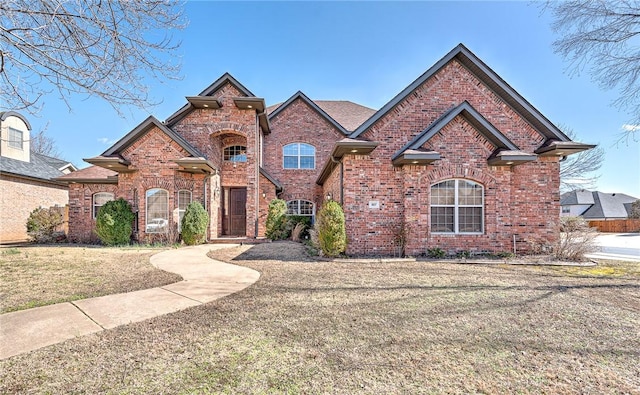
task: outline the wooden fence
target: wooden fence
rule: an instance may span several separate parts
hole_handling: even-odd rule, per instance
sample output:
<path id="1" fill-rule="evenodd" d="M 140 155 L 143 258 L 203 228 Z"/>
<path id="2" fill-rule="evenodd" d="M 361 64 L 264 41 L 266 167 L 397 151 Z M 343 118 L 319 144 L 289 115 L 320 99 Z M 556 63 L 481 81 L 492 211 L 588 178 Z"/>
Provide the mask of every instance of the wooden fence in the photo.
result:
<path id="1" fill-rule="evenodd" d="M 621 219 L 619 220 L 597 220 L 589 221 L 589 226 L 595 228 L 600 232 L 607 233 L 623 233 L 636 232 L 640 231 L 640 219 L 627 219 L 625 220 Z"/>

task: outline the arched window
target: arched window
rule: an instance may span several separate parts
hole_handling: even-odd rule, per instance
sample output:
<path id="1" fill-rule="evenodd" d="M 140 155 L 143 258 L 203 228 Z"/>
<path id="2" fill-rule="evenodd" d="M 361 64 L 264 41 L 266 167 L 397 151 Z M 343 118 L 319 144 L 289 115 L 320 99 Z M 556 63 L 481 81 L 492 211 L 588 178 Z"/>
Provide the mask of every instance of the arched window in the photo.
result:
<path id="1" fill-rule="evenodd" d="M 168 199 L 169 195 L 167 191 L 163 189 L 155 188 L 146 191 L 146 224 L 145 233 L 166 233 L 168 230 L 169 220 Z"/>
<path id="2" fill-rule="evenodd" d="M 283 146 L 283 165 L 284 169 L 315 169 L 315 147 L 311 145 L 303 143 L 294 143 Z"/>
<path id="3" fill-rule="evenodd" d="M 246 151 L 246 147 L 237 145 L 236 146 L 232 146 L 224 148 L 223 153 L 223 160 L 231 162 L 246 162 L 247 160 Z"/>
<path id="4" fill-rule="evenodd" d="M 109 201 L 115 200 L 114 199 L 114 195 L 113 193 L 103 192 L 99 192 L 94 194 L 93 195 L 92 201 L 93 211 L 92 209 L 94 219 L 96 218 L 99 210 L 103 205 Z"/>
<path id="5" fill-rule="evenodd" d="M 178 193 L 178 231 L 181 232 L 181 225 L 187 206 L 191 203 L 192 195 L 191 191 L 185 190 L 180 190 Z"/>
<path id="6" fill-rule="evenodd" d="M 458 179 L 451 179 L 435 184 L 431 187 L 431 231 L 435 233 L 457 233 L 478 234 L 483 232 L 484 222 L 484 190 L 482 185 L 471 181 Z"/>
<path id="7" fill-rule="evenodd" d="M 312 224 L 313 222 L 313 218 L 315 214 L 314 203 L 306 200 L 292 200 L 287 202 L 287 215 L 304 216 L 311 217 Z"/>

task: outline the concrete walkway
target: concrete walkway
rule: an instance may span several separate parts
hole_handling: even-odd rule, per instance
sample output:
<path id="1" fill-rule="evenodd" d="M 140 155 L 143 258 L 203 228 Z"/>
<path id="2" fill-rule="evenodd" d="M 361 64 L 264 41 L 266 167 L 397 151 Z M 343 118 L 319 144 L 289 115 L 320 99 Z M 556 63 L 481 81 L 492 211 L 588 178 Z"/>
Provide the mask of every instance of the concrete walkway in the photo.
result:
<path id="1" fill-rule="evenodd" d="M 110 295 L 24 310 L 0 315 L 0 359 L 28 352 L 73 338 L 170 313 L 209 302 L 239 291 L 256 282 L 260 276 L 258 271 L 210 259 L 206 255 L 210 250 L 231 247 L 236 245 L 202 245 L 165 251 L 152 256 L 150 262 L 160 269 L 181 275 L 185 280 L 161 287 L 120 294 Z"/>

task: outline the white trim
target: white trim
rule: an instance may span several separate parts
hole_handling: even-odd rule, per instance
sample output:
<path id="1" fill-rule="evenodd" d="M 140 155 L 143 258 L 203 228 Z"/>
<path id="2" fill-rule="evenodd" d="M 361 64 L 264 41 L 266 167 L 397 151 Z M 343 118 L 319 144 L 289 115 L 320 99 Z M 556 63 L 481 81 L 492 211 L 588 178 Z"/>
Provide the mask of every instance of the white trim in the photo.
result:
<path id="1" fill-rule="evenodd" d="M 311 144 L 304 142 L 294 142 L 283 145 L 282 150 L 282 165 L 284 170 L 316 170 L 316 154 L 317 150 L 315 146 Z M 313 148 L 313 168 L 304 168 L 300 167 L 300 157 L 311 157 L 311 155 L 300 155 L 300 145 L 305 145 Z M 298 147 L 297 159 L 297 167 L 285 167 L 285 157 L 295 157 L 292 155 L 285 155 L 285 149 L 293 145 L 297 145 Z"/>
<path id="2" fill-rule="evenodd" d="M 429 190 L 429 233 L 436 235 L 481 235 L 485 234 L 485 210 L 484 185 L 473 180 L 457 178 L 449 178 L 430 185 Z M 463 232 L 459 231 L 459 208 L 481 208 L 481 232 Z M 433 207 L 449 207 L 454 209 L 453 216 L 454 221 L 453 226 L 454 230 L 452 232 L 432 231 L 432 225 Z M 455 181 L 454 188 L 454 201 L 453 205 L 435 204 L 431 203 L 432 197 L 432 188 L 437 185 L 448 181 Z M 481 197 L 482 200 L 480 205 L 459 204 L 459 184 L 461 180 L 470 184 L 480 186 L 482 192 Z"/>

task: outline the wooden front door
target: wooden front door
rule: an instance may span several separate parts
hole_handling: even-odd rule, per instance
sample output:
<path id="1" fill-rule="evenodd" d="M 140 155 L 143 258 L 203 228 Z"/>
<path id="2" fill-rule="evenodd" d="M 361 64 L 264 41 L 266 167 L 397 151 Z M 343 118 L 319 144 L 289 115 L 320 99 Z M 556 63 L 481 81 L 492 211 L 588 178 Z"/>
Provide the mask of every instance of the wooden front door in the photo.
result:
<path id="1" fill-rule="evenodd" d="M 246 188 L 231 188 L 229 191 L 229 210 L 228 214 L 229 218 L 229 225 L 228 234 L 231 235 L 244 236 L 246 233 L 246 197 L 247 195 Z"/>

